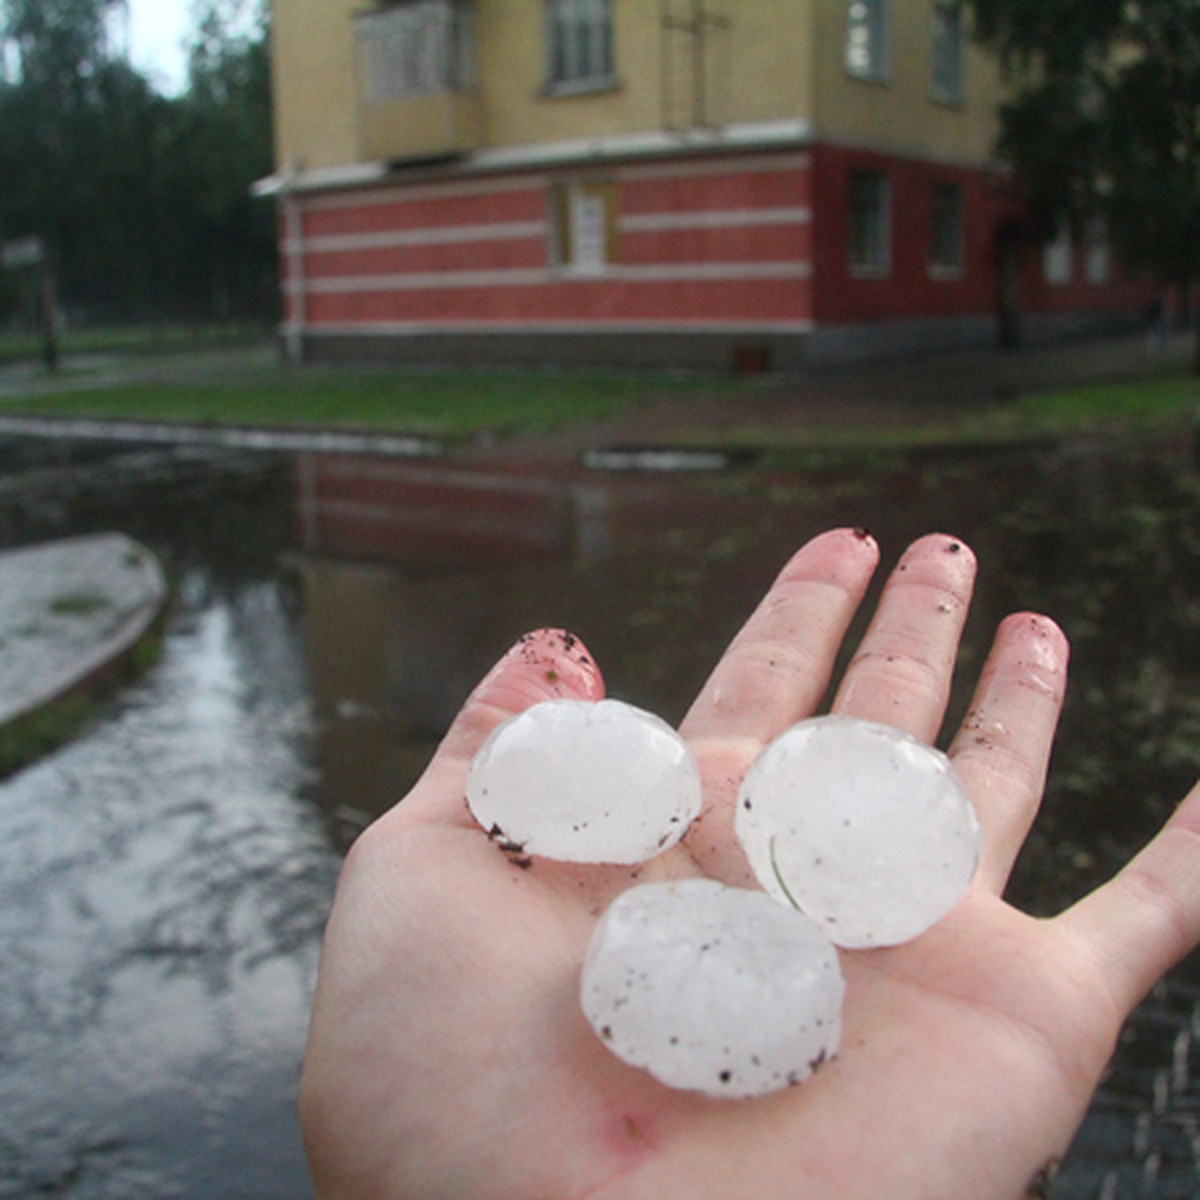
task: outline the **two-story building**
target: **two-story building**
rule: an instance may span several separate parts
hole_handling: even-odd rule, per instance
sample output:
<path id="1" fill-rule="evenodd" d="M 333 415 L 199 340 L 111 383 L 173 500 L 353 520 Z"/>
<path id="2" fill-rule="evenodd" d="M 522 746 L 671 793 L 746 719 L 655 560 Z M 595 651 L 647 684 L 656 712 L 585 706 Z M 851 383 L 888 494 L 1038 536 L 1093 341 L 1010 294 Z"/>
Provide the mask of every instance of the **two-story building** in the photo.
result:
<path id="1" fill-rule="evenodd" d="M 1121 277 L 1101 232 L 1037 247 L 1022 236 L 1020 197 L 993 153 L 1003 86 L 998 66 L 969 41 L 960 6 L 942 0 L 366 0 L 274 0 L 272 26 L 278 167 L 258 190 L 279 197 L 286 343 L 296 358 L 786 369 L 811 361 L 974 343 L 1061 329 L 1101 314 L 1135 310 L 1145 289 Z"/>

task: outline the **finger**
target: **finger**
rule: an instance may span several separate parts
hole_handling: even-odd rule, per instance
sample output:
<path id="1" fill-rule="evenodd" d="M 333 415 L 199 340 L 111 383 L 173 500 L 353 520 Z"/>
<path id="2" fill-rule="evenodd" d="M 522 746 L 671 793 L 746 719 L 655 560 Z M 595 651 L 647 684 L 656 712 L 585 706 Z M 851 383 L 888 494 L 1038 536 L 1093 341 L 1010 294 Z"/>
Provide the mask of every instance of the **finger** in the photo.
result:
<path id="1" fill-rule="evenodd" d="M 815 537 L 793 556 L 715 668 L 680 728 L 688 739 L 746 739 L 760 747 L 797 720 L 814 712 L 826 688 L 841 641 L 878 562 L 878 546 L 866 531 L 839 529 Z"/>
<path id="2" fill-rule="evenodd" d="M 1026 612 L 1008 617 L 1000 626 L 970 706 L 950 748 L 950 756 L 974 804 L 984 830 L 983 856 L 978 877 L 981 884 L 998 894 L 1004 889 L 1017 855 L 1034 818 L 1043 792 L 1052 744 L 1064 696 L 1069 648 L 1065 636 L 1049 618 Z"/>
<path id="3" fill-rule="evenodd" d="M 765 744 L 794 722 L 812 714 L 826 691 L 841 642 L 878 563 L 878 546 L 866 532 L 843 529 L 825 533 L 806 544 L 793 556 L 716 667 L 680 728 L 700 760 L 705 786 L 705 809 L 688 833 L 685 848 L 704 871 L 731 884 L 745 884 L 753 878 L 733 834 L 733 811 L 740 781 L 750 762 Z"/>
<path id="4" fill-rule="evenodd" d="M 834 711 L 899 727 L 929 742 L 934 739 L 944 716 L 959 642 L 973 587 L 976 565 L 974 554 L 959 540 L 941 534 L 925 536 L 908 548 L 886 583 L 874 618 L 846 672 L 832 706 Z"/>
<path id="5" fill-rule="evenodd" d="M 469 696 L 417 785 L 400 806 L 408 816 L 423 819 L 471 822 L 463 802 L 467 767 L 489 733 L 499 724 L 539 702 L 554 699 L 600 700 L 605 692 L 602 676 L 583 644 L 573 635 L 562 630 L 544 629 L 525 635 L 510 649 Z"/>
<path id="6" fill-rule="evenodd" d="M 1110 881 L 1060 916 L 1056 923 L 1082 941 L 1097 962 L 1112 999 L 1122 1014 L 1128 1014 L 1171 967 L 1192 951 L 1200 940 L 1200 785 L 1196 786 L 1152 842 Z"/>

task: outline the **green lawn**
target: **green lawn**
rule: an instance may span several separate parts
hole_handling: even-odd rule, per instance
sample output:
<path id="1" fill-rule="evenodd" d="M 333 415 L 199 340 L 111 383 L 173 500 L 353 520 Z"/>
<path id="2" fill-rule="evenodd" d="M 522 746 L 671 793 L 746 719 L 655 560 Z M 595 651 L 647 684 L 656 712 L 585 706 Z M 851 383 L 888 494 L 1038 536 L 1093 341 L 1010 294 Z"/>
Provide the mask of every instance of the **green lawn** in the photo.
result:
<path id="1" fill-rule="evenodd" d="M 960 428 L 964 435 L 983 435 L 989 438 L 1008 435 L 1027 436 L 1033 434 L 1097 430 L 1117 424 L 1128 424 L 1144 428 L 1193 421 L 1200 405 L 1200 376 L 1179 370 L 1139 380 L 1091 385 L 1071 390 L 1030 394 L 1005 403 L 999 403 L 975 416 L 963 417 Z"/>
<path id="2" fill-rule="evenodd" d="M 174 380 L 130 382 L 119 387 L 75 388 L 4 402 L 3 412 L 265 425 L 306 425 L 371 428 L 452 437 L 477 431 L 542 430 L 571 421 L 603 419 L 658 394 L 725 386 L 719 382 L 683 385 L 677 380 L 590 376 L 582 374 L 401 372 L 378 373 L 273 370 L 223 382 Z"/>
<path id="3" fill-rule="evenodd" d="M 38 377 L 22 397 L 9 393 L 0 400 L 0 412 L 215 423 L 366 428 L 453 440 L 479 433 L 539 432 L 566 424 L 602 420 L 640 404 L 667 397 L 726 397 L 735 412 L 739 396 L 772 384 L 732 377 L 610 376 L 573 372 L 323 368 L 288 369 L 278 364 L 271 345 L 260 342 L 248 349 L 216 352 L 181 345 L 177 351 L 150 356 L 116 355 L 120 373 L 104 379 L 85 373 Z M 1155 432 L 1193 423 L 1200 408 L 1200 376 L 1171 367 L 1141 379 L 937 409 L 937 416 L 899 404 L 881 420 L 745 424 L 709 429 L 701 421 L 670 436 L 675 443 L 755 449 L 777 460 L 804 453 L 892 451 L 964 444 L 986 444 L 1089 431 Z"/>
<path id="4" fill-rule="evenodd" d="M 765 450 L 771 460 L 779 462 L 814 453 L 835 454 L 890 453 L 944 447 L 997 445 L 1066 435 L 1095 434 L 1146 436 L 1188 428 L 1200 419 L 1200 374 L 1174 370 L 1143 379 L 1092 385 L 1067 390 L 1032 393 L 1010 399 L 970 405 L 932 417 L 918 415 L 905 420 L 820 425 L 794 431 L 746 426 L 723 430 L 719 439 L 726 447 Z M 714 440 L 701 430 L 690 440 L 696 445 L 711 445 Z"/>

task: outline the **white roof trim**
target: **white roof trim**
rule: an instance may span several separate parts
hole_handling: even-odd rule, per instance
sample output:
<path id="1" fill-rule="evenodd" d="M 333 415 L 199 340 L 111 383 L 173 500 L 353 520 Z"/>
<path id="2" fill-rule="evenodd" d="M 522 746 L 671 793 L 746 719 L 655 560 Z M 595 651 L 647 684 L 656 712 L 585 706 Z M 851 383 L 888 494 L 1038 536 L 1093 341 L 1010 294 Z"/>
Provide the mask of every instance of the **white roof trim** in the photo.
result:
<path id="1" fill-rule="evenodd" d="M 658 130 L 480 150 L 445 164 L 415 164 L 408 168 L 391 166 L 387 161 L 373 161 L 309 170 L 285 169 L 255 183 L 252 190 L 256 197 L 356 187 L 393 180 L 406 173 L 443 176 L 584 165 L 690 155 L 702 152 L 718 153 L 752 149 L 797 148 L 808 144 L 813 133 L 809 120 L 797 119 L 736 124 L 718 128 L 677 131 Z"/>

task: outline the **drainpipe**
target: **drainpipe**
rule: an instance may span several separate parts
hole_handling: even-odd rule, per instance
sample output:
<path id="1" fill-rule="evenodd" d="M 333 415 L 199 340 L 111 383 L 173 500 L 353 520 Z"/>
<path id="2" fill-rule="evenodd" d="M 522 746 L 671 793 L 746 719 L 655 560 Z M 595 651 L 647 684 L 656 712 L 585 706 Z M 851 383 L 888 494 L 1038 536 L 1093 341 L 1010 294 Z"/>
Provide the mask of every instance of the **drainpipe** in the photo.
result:
<path id="1" fill-rule="evenodd" d="M 296 169 L 289 163 L 283 173 L 281 192 L 284 220 L 284 237 L 288 266 L 287 316 L 284 327 L 285 353 L 288 363 L 299 364 L 303 358 L 303 338 L 306 321 L 305 253 L 302 212 L 295 188 Z"/>

